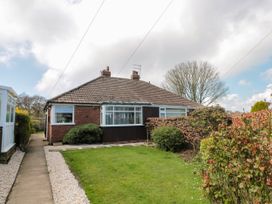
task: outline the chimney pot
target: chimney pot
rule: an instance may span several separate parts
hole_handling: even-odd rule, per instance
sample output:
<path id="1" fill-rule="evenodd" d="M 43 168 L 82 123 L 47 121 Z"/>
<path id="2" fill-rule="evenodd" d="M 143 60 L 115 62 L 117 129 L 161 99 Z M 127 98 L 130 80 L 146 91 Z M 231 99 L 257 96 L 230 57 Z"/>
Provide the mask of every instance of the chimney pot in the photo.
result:
<path id="1" fill-rule="evenodd" d="M 139 80 L 140 78 L 140 76 L 137 71 L 133 70 L 131 77 L 132 80 Z"/>
<path id="2" fill-rule="evenodd" d="M 107 77 L 111 77 L 111 72 L 109 68 L 109 66 L 107 66 L 106 69 L 102 70 L 101 72 L 101 76 Z"/>

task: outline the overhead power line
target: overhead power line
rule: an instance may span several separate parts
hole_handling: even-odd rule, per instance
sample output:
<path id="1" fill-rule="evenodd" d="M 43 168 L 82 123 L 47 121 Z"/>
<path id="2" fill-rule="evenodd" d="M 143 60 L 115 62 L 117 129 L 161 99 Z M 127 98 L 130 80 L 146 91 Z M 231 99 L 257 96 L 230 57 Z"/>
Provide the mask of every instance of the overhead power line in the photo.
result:
<path id="1" fill-rule="evenodd" d="M 243 61 L 251 54 L 252 54 L 255 49 L 259 46 L 272 34 L 272 30 L 269 32 L 262 38 L 250 49 L 249 49 L 247 53 L 240 58 L 234 63 L 232 65 L 227 71 L 225 74 L 226 75 L 231 72 L 232 69 L 234 68 Z"/>
<path id="2" fill-rule="evenodd" d="M 160 14 L 156 20 L 150 28 L 146 33 L 142 39 L 139 43 L 131 53 L 124 63 L 121 67 L 121 68 L 118 73 L 119 75 L 127 65 L 129 62 L 131 60 L 138 50 L 142 45 L 154 28 L 159 22 L 170 6 L 173 2 L 175 0 L 171 0 L 163 10 Z"/>
<path id="3" fill-rule="evenodd" d="M 87 28 L 82 36 L 79 41 L 67 62 L 64 67 L 64 68 L 59 76 L 56 81 L 53 87 L 52 88 L 52 92 L 55 89 L 58 83 L 63 76 L 65 72 L 68 68 L 72 61 L 74 57 L 78 51 L 81 45 L 89 30 L 93 24 L 95 20 L 103 6 L 106 0 L 102 0 L 102 1 L 94 15 L 91 19 L 87 27 Z"/>

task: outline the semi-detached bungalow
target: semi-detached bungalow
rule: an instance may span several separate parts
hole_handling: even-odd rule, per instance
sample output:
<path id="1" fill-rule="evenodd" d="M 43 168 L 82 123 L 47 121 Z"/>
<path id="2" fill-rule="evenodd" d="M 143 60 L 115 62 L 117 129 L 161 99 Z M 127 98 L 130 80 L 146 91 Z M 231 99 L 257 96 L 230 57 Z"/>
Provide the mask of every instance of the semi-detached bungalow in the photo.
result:
<path id="1" fill-rule="evenodd" d="M 101 76 L 80 86 L 51 99 L 47 101 L 45 109 L 47 113 L 47 121 L 46 136 L 50 143 L 61 142 L 65 134 L 72 128 L 77 125 L 91 123 L 99 125 L 103 131 L 103 142 L 112 142 L 123 141 L 142 140 L 146 139 L 147 135 L 145 126 L 145 122 L 148 117 L 173 117 L 185 115 L 190 111 L 199 107 L 200 105 L 149 83 L 141 80 L 137 71 L 132 72 L 131 79 L 112 77 L 108 66 L 105 70 L 101 71 Z"/>

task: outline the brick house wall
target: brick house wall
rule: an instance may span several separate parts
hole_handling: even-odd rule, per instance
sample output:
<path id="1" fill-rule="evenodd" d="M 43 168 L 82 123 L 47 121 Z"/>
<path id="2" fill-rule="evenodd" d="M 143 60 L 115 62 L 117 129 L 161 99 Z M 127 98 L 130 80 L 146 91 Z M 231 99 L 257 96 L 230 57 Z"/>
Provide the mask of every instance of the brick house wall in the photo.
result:
<path id="1" fill-rule="evenodd" d="M 75 105 L 74 114 L 74 119 L 75 125 L 51 125 L 49 120 L 51 117 L 50 113 L 50 109 L 48 109 L 48 118 L 49 122 L 48 123 L 48 139 L 50 144 L 54 143 L 55 142 L 61 142 L 64 136 L 69 130 L 77 125 L 80 125 L 89 123 L 93 123 L 99 125 L 100 123 L 100 106 L 83 106 Z"/>
<path id="2" fill-rule="evenodd" d="M 51 144 L 55 142 L 61 142 L 64 136 L 69 130 L 77 125 L 92 123 L 100 125 L 100 106 L 84 106 L 76 105 L 74 111 L 74 119 L 75 125 L 51 125 L 50 122 L 52 116 L 50 114 L 50 108 L 48 108 L 48 116 L 47 131 L 49 143 Z M 146 119 L 150 117 L 159 117 L 159 107 L 143 107 L 143 126 L 135 126 L 107 127 L 103 127 L 103 142 L 111 142 L 126 141 L 143 140 L 147 140 L 147 133 L 145 125 Z"/>

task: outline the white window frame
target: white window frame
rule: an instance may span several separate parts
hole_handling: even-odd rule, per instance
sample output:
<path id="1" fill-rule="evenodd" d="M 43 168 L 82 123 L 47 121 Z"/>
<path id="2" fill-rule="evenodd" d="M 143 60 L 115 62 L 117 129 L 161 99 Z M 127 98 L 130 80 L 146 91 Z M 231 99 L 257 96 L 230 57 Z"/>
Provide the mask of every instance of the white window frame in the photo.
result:
<path id="1" fill-rule="evenodd" d="M 51 113 L 51 125 L 75 125 L 74 119 L 75 117 L 75 105 L 67 104 L 54 104 L 53 106 L 52 104 Z M 72 122 L 70 123 L 58 123 L 56 122 L 55 107 L 57 106 L 68 106 L 72 107 Z"/>
<path id="2" fill-rule="evenodd" d="M 5 122 L 8 123 L 15 123 L 15 115 L 16 103 L 14 97 L 9 94 L 8 93 L 7 100 L 6 109 Z M 7 120 L 7 115 L 8 113 L 9 120 Z M 8 107 L 9 105 L 9 109 Z"/>
<path id="3" fill-rule="evenodd" d="M 103 105 L 102 104 L 101 109 L 100 126 L 103 127 L 114 127 L 131 126 L 143 126 L 143 107 L 140 105 L 116 105 L 106 104 L 108 105 Z M 140 122 L 140 124 L 114 124 L 114 113 L 116 112 L 134 112 L 134 122 L 136 122 L 136 113 L 141 113 Z M 106 124 L 106 108 L 109 107 L 113 107 L 113 110 L 107 112 L 112 112 L 113 114 L 113 124 Z M 115 107 L 134 107 L 134 111 L 115 111 Z M 136 108 L 140 108 L 140 111 L 136 111 Z"/>
<path id="4" fill-rule="evenodd" d="M 188 110 L 188 108 L 184 106 L 159 106 L 159 117 L 162 118 L 170 118 L 172 117 L 167 117 L 167 108 L 180 109 L 184 109 L 185 111 L 185 115 L 183 116 L 187 116 Z M 160 116 L 163 114 L 164 114 L 164 117 Z M 164 110 L 161 110 L 162 109 Z"/>

